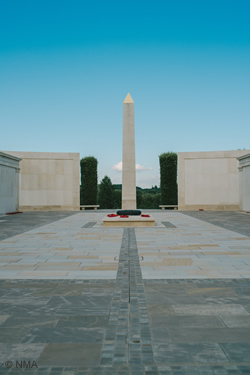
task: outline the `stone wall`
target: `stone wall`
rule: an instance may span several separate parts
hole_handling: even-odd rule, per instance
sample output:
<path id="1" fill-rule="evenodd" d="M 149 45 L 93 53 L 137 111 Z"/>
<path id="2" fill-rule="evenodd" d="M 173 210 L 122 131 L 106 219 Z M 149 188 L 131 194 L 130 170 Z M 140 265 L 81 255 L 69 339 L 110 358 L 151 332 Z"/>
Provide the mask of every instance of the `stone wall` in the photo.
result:
<path id="1" fill-rule="evenodd" d="M 20 165 L 20 210 L 25 211 L 57 211 L 80 210 L 80 153 L 58 153 L 36 152 L 7 152 L 14 156 L 22 158 Z"/>
<path id="2" fill-rule="evenodd" d="M 179 210 L 195 210 L 199 209 L 212 210 L 239 210 L 240 206 L 239 201 L 239 174 L 238 170 L 239 162 L 237 158 L 249 153 L 249 150 L 239 150 L 237 151 L 196 152 L 178 153 L 178 205 Z"/>
<path id="3" fill-rule="evenodd" d="M 250 153 L 247 154 L 238 158 L 239 162 L 239 180 L 240 200 L 240 209 L 243 211 L 250 211 Z"/>
<path id="4" fill-rule="evenodd" d="M 19 163 L 21 160 L 20 158 L 1 152 L 0 153 L 0 213 L 3 214 L 10 212 L 15 212 L 19 211 Z"/>

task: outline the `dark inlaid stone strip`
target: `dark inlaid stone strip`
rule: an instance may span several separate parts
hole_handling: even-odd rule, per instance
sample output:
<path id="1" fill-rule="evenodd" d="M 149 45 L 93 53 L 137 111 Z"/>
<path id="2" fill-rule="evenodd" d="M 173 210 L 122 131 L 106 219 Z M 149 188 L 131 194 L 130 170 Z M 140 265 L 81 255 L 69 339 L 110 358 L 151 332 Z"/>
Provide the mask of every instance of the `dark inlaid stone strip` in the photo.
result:
<path id="1" fill-rule="evenodd" d="M 155 365 L 153 354 L 147 308 L 142 277 L 135 234 L 135 229 L 125 227 L 121 246 L 118 269 L 110 316 L 106 333 L 105 341 L 102 354 L 101 365 L 112 366 L 116 365 L 121 366 L 127 364 L 139 374 L 144 372 L 144 365 Z"/>
<path id="2" fill-rule="evenodd" d="M 176 226 L 169 222 L 162 222 L 163 225 L 167 228 L 178 228 Z"/>
<path id="3" fill-rule="evenodd" d="M 82 225 L 82 228 L 91 228 L 95 225 L 96 225 L 97 222 L 90 222 L 86 223 L 83 227 Z"/>

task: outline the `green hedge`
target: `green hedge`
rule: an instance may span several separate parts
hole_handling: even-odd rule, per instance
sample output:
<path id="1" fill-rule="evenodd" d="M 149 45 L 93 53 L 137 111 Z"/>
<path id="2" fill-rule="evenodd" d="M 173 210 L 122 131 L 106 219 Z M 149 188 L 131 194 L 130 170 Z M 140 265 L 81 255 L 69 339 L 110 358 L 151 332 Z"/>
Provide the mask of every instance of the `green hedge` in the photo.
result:
<path id="1" fill-rule="evenodd" d="M 101 182 L 99 186 L 98 199 L 98 205 L 99 203 L 101 209 L 113 209 L 114 207 L 115 200 L 114 199 L 114 188 L 112 184 L 111 179 L 107 176 L 105 176 Z"/>
<path id="2" fill-rule="evenodd" d="M 83 158 L 82 158 L 80 162 L 81 170 L 81 185 L 80 200 L 80 204 L 84 205 L 88 205 L 97 204 L 97 166 L 98 162 L 96 158 L 91 156 Z"/>
<path id="3" fill-rule="evenodd" d="M 177 154 L 172 152 L 167 152 L 169 153 L 164 153 L 159 156 L 160 168 L 160 177 L 161 199 L 161 204 L 165 205 L 169 204 L 170 205 L 177 205 Z"/>
<path id="4" fill-rule="evenodd" d="M 121 200 L 122 202 L 122 190 L 117 190 L 115 189 L 115 185 L 113 185 L 114 191 L 114 209 L 121 209 L 122 205 Z"/>
<path id="5" fill-rule="evenodd" d="M 137 207 L 140 209 L 159 209 L 159 207 L 161 199 L 161 194 L 159 193 L 153 194 L 155 193 L 142 193 L 144 194 L 139 193 L 137 196 Z"/>

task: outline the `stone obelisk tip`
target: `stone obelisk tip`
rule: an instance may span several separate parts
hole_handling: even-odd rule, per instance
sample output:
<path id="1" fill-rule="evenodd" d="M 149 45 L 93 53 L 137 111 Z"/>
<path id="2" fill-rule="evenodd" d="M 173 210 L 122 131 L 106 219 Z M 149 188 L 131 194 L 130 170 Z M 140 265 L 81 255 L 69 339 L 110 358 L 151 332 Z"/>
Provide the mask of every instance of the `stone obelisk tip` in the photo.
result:
<path id="1" fill-rule="evenodd" d="M 134 102 L 130 94 L 128 93 L 124 101 L 124 103 L 130 104 L 128 103 L 134 103 Z"/>

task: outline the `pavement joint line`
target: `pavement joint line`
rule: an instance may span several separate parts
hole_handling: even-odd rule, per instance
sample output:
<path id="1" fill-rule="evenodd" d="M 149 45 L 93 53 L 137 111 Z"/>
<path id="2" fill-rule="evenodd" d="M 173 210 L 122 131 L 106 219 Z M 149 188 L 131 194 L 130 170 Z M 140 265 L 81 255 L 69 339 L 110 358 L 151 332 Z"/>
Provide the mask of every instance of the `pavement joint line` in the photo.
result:
<path id="1" fill-rule="evenodd" d="M 134 228 L 124 228 L 119 258 L 118 270 L 111 307 L 110 315 L 102 352 L 102 356 L 100 365 L 108 366 L 122 364 L 145 366 L 149 358 L 152 366 L 155 365 L 153 358 L 153 352 L 150 333 L 150 329 L 147 308 L 142 276 Z M 110 347 L 110 342 L 114 342 L 114 346 Z M 158 370 L 154 373 L 158 374 Z"/>

